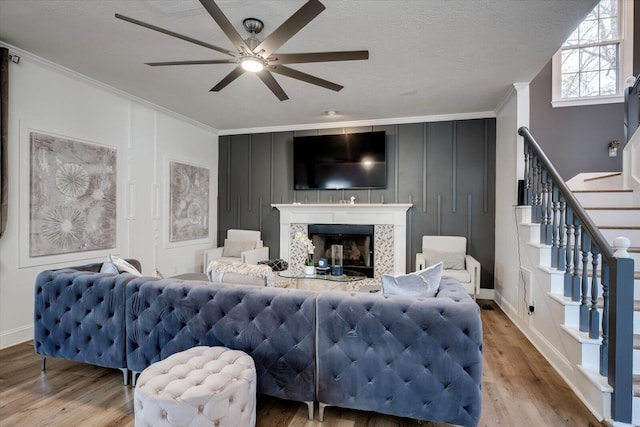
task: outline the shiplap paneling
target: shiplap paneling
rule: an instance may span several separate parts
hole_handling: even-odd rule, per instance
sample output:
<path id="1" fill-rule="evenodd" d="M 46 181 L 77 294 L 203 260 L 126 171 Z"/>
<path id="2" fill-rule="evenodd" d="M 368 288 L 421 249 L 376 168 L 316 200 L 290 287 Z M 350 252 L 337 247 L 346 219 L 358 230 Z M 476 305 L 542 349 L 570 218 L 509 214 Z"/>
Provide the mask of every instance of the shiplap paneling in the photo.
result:
<path id="1" fill-rule="evenodd" d="M 337 203 L 354 195 L 359 203 L 393 202 L 415 204 L 408 212 L 407 272 L 415 269 L 415 252 L 421 250 L 422 236 L 432 234 L 467 236 L 469 252 L 482 263 L 482 288 L 493 288 L 494 245 L 495 163 L 495 118 L 456 121 L 402 124 L 355 128 L 339 128 L 227 136 L 220 138 L 220 167 L 219 188 L 220 200 L 224 205 L 219 208 L 219 238 L 222 242 L 228 228 L 261 229 L 264 244 L 270 247 L 270 258 L 279 257 L 279 212 L 269 206 L 273 203 Z M 385 189 L 363 190 L 293 190 L 293 136 L 300 136 L 364 132 L 384 130 L 387 136 L 387 185 Z"/>

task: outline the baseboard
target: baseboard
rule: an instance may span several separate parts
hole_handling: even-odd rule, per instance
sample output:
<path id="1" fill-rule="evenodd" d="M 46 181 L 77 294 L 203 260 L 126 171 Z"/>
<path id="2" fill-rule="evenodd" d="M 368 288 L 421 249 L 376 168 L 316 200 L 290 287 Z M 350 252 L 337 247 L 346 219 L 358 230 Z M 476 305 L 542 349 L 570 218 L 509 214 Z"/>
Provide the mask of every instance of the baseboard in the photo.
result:
<path id="1" fill-rule="evenodd" d="M 32 340 L 34 335 L 34 330 L 32 325 L 24 326 L 25 327 L 16 328 L 0 333 L 0 350 L 26 341 Z"/>

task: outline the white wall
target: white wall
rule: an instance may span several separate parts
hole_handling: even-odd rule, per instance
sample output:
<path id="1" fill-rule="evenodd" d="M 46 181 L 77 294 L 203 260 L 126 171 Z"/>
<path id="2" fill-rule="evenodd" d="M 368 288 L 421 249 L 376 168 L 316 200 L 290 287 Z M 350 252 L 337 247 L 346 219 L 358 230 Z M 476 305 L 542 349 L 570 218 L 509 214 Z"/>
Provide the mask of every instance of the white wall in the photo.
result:
<path id="1" fill-rule="evenodd" d="M 494 298 L 506 313 L 518 313 L 518 302 L 522 300 L 519 290 L 519 270 L 518 245 L 515 215 L 515 206 L 517 202 L 517 180 L 522 178 L 524 166 L 522 137 L 517 135 L 517 129 L 521 126 L 528 126 L 529 108 L 529 98 L 528 85 L 516 84 L 508 97 L 497 112 L 496 125 L 496 166 L 495 261 L 495 285 Z"/>
<path id="2" fill-rule="evenodd" d="M 156 268 L 165 276 L 186 272 L 202 271 L 202 250 L 214 246 L 217 233 L 218 139 L 216 130 L 152 105 L 19 50 L 20 64 L 9 63 L 9 127 L 8 131 L 9 195 L 9 208 L 6 234 L 0 240 L 0 349 L 33 337 L 33 291 L 35 278 L 40 271 L 102 260 L 109 253 L 141 260 L 144 275 L 154 275 Z M 29 132 L 33 130 L 114 148 L 117 152 L 117 247 L 106 250 L 29 258 Z M 177 161 L 208 168 L 210 175 L 209 238 L 176 243 L 168 242 L 168 161 Z"/>

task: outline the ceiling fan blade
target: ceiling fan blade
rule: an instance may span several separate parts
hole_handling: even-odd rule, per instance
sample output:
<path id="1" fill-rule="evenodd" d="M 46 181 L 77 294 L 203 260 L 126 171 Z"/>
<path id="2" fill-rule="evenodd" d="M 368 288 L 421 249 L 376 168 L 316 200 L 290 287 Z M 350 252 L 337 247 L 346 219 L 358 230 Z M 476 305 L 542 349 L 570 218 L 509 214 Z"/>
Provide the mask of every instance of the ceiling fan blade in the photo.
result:
<path id="1" fill-rule="evenodd" d="M 268 57 L 311 21 L 326 8 L 317 0 L 310 0 L 267 37 L 254 49 L 254 53 L 259 54 L 264 57 Z"/>
<path id="2" fill-rule="evenodd" d="M 288 100 L 289 98 L 286 94 L 282 88 L 277 82 L 273 76 L 269 71 L 263 70 L 263 71 L 256 73 L 263 82 L 274 94 L 280 101 Z"/>
<path id="3" fill-rule="evenodd" d="M 308 83 L 323 87 L 337 92 L 341 90 L 344 86 L 339 85 L 317 77 L 310 75 L 288 67 L 284 66 L 277 66 L 270 70 L 271 72 L 279 74 L 299 80 Z"/>
<path id="4" fill-rule="evenodd" d="M 233 26 L 228 19 L 217 5 L 214 0 L 200 0 L 200 2 L 236 48 L 240 52 L 246 51 L 247 53 L 251 51 L 235 28 Z"/>
<path id="5" fill-rule="evenodd" d="M 217 92 L 221 90 L 236 79 L 246 71 L 239 65 L 230 73 L 221 80 L 218 84 L 213 87 L 210 91 L 214 91 Z"/>
<path id="6" fill-rule="evenodd" d="M 221 60 L 193 60 L 181 61 L 159 62 L 155 62 L 145 63 L 146 65 L 153 66 L 161 66 L 184 65 L 190 65 L 213 64 L 219 64 L 234 63 L 238 62 L 234 59 L 225 59 Z"/>
<path id="7" fill-rule="evenodd" d="M 231 56 L 235 56 L 236 52 L 229 51 L 229 50 L 186 36 L 144 22 L 116 13 L 115 17 L 122 20 L 147 28 L 170 36 L 202 46 Z"/>
<path id="8" fill-rule="evenodd" d="M 365 60 L 369 58 L 369 53 L 366 49 L 359 51 L 343 51 L 329 52 L 307 53 L 295 53 L 281 54 L 277 53 L 268 58 L 269 63 L 274 65 L 283 64 L 300 63 L 323 62 L 338 61 L 361 60 Z"/>

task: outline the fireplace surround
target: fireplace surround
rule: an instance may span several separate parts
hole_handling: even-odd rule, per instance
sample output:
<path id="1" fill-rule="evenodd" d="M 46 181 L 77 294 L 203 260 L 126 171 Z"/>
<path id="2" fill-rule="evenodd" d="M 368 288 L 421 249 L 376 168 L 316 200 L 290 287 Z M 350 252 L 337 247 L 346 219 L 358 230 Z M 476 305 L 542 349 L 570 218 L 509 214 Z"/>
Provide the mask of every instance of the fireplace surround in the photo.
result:
<path id="1" fill-rule="evenodd" d="M 362 225 L 368 225 L 374 228 L 373 247 L 374 268 L 373 277 L 378 281 L 383 274 L 406 274 L 407 210 L 411 208 L 413 204 L 295 204 L 273 204 L 272 206 L 280 211 L 280 257 L 289 261 L 290 268 L 301 267 L 305 257 L 304 248 L 294 242 L 293 235 L 296 231 L 308 233 L 309 224 Z"/>

